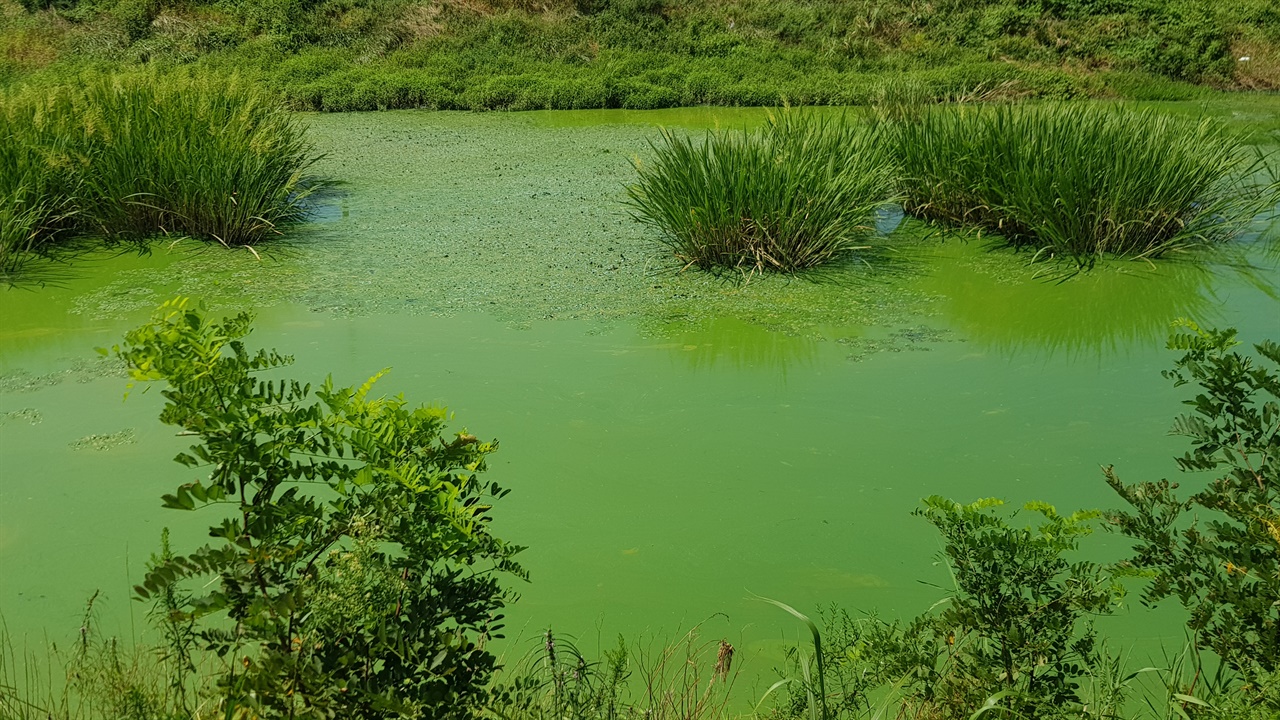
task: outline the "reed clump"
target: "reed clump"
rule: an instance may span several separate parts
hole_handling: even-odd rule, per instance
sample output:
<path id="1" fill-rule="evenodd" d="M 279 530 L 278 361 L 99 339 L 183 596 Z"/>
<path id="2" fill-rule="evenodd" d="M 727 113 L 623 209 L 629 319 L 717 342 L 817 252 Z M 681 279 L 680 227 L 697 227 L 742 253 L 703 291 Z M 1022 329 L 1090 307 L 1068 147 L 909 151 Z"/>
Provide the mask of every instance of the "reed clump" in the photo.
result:
<path id="1" fill-rule="evenodd" d="M 236 78 L 186 77 L 176 75 L 137 74 L 92 79 L 80 84 L 46 88 L 22 88 L 0 94 L 0 271 L 12 271 L 34 253 L 51 251 L 70 235 L 90 235 L 113 239 L 139 239 L 161 233 L 189 236 L 232 246 L 252 246 L 279 232 L 280 227 L 305 216 L 305 198 L 320 182 L 305 175 L 317 158 L 300 123 L 271 96 Z"/>
<path id="2" fill-rule="evenodd" d="M 634 216 L 659 230 L 661 239 L 682 263 L 705 270 L 730 270 L 748 274 L 768 271 L 795 272 L 827 264 L 865 246 L 874 232 L 875 213 L 893 198 L 892 159 L 876 130 L 865 125 L 811 115 L 787 112 L 775 115 L 760 130 L 710 131 L 701 140 L 666 130 L 653 146 L 654 156 L 650 162 L 635 161 L 640 180 L 628 189 Z"/>
<path id="3" fill-rule="evenodd" d="M 906 212 L 925 219 L 999 235 L 1011 246 L 1034 249 L 1039 257 L 1066 258 L 1081 266 L 1091 265 L 1101 257 L 1152 258 L 1177 250 L 1216 244 L 1233 236 L 1280 200 L 1277 185 L 1253 181 L 1266 160 L 1217 121 L 1183 119 L 1152 111 L 1091 104 L 956 106 L 925 109 L 893 125 Z"/>

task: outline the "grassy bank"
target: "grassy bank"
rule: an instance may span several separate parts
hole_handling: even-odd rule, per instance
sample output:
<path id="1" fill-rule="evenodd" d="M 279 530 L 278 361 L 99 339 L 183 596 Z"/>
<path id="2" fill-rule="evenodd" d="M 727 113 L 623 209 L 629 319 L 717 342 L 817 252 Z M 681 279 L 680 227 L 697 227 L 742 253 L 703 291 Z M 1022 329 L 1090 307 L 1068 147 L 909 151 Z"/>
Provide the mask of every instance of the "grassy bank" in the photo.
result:
<path id="1" fill-rule="evenodd" d="M 851 104 L 873 100 L 884 76 L 911 76 L 937 98 L 964 95 L 1071 97 L 1087 95 L 1158 99 L 1187 98 L 1204 88 L 1280 88 L 1280 12 L 1267 0 L 1180 0 L 1166 3 L 1145 0 L 951 3 L 726 0 L 715 4 L 685 0 L 438 0 L 278 0 L 271 2 L 135 0 L 3 0 L 0 4 L 0 78 L 55 79 L 91 67 L 116 69 L 137 65 L 233 67 L 270 86 L 296 108 L 335 111 L 406 107 L 453 109 L 644 108 L 689 105 Z"/>

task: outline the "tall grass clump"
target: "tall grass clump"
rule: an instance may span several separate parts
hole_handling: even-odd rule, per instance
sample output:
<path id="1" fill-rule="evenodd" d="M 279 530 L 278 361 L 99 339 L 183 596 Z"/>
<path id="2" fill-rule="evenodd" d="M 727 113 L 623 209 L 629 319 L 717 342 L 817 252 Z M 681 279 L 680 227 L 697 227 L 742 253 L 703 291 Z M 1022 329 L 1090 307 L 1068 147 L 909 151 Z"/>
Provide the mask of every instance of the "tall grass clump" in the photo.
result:
<path id="1" fill-rule="evenodd" d="M 795 272 L 832 262 L 865 245 L 874 230 L 875 212 L 893 197 L 893 175 L 890 156 L 874 129 L 864 125 L 789 112 L 773 116 L 759 131 L 710 131 L 700 140 L 667 130 L 653 146 L 653 160 L 635 163 L 640 180 L 628 189 L 633 213 L 641 221 L 658 229 L 661 239 L 685 265 L 707 270 L 729 269 L 747 274 L 766 271 Z"/>
<path id="2" fill-rule="evenodd" d="M 1180 119 L 1152 111 L 1086 104 L 935 107 L 894 126 L 906 212 L 930 220 L 1000 235 L 1012 246 L 1031 248 L 1041 257 L 1063 257 L 1087 267 L 1102 257 L 1152 258 L 1176 250 L 1216 244 L 1231 237 L 1280 200 L 1280 186 L 1253 181 L 1266 160 L 1216 121 Z"/>
<path id="3" fill-rule="evenodd" d="M 317 158 L 300 124 L 276 99 L 238 79 L 149 74 L 95 78 L 78 85 L 49 88 L 23 88 L 0 95 L 0 221 L 0 270 L 14 270 L 29 253 L 50 250 L 67 235 L 91 235 L 114 239 L 139 239 L 160 233 L 190 236 L 232 246 L 251 246 L 279 232 L 280 227 L 305 216 L 304 200 L 318 182 L 305 174 Z"/>
<path id="4" fill-rule="evenodd" d="M 75 156 L 70 138 L 59 132 L 41 132 L 40 123 L 45 122 L 46 116 L 35 103 L 16 101 L 11 97 L 0 97 L 0 273 L 15 270 L 24 257 L 43 249 L 73 228 L 76 210 L 73 200 L 78 194 L 79 167 L 83 165 Z"/>

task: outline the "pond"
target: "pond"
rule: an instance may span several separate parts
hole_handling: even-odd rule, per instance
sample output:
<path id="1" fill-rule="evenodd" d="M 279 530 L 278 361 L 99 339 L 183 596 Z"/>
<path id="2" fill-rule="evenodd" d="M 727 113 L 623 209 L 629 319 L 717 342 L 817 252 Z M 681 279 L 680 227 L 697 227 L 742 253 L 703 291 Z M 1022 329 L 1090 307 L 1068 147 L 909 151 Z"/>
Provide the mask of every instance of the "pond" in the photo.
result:
<path id="1" fill-rule="evenodd" d="M 669 638 L 702 622 L 705 634 L 730 640 L 762 675 L 800 630 L 794 620 L 753 596 L 777 598 L 805 611 L 829 604 L 905 617 L 928 609 L 950 583 L 934 529 L 910 513 L 926 495 L 1050 502 L 1065 510 L 1118 506 L 1098 467 L 1113 463 L 1127 481 L 1172 476 L 1184 444 L 1166 434 L 1186 395 L 1159 375 L 1175 358 L 1162 344 L 1175 317 L 1239 328 L 1246 342 L 1280 336 L 1277 256 L 1252 233 L 1237 258 L 1202 268 L 1189 262 L 1117 263 L 1067 278 L 975 239 L 944 238 L 894 216 L 881 219 L 897 250 L 871 264 L 855 262 L 810 278 L 713 278 L 674 267 L 622 203 L 623 187 L 659 123 L 692 128 L 759 121 L 762 110 L 490 114 L 396 112 L 308 117 L 326 172 L 342 181 L 309 224 L 261 254 L 201 249 L 193 241 L 157 242 L 148 253 L 103 253 L 40 271 L 43 282 L 0 291 L 0 612 L 11 634 L 31 644 L 74 637 L 85 598 L 101 589 L 100 617 L 108 630 L 137 636 L 145 609 L 128 595 L 166 525 L 180 549 L 201 541 L 201 519 L 161 509 L 158 497 L 191 475 L 170 460 L 185 444 L 156 420 L 161 398 L 136 388 L 123 403 L 126 382 L 115 365 L 96 355 L 175 293 L 205 298 L 216 312 L 252 307 L 259 313 L 252 342 L 296 355 L 296 376 L 354 384 L 389 366 L 382 390 L 452 409 L 456 428 L 502 441 L 489 472 L 513 491 L 497 508 L 499 535 L 530 547 L 522 557 L 533 578 L 509 613 L 509 634 L 528 644 L 547 626 L 609 647 L 615 634 Z M 1141 610 L 1134 595 L 1131 609 L 1104 624 L 1117 643 L 1150 653 L 1183 640 L 1177 613 Z M 1280 102 L 1240 108 L 1226 103 L 1209 110 L 1244 123 L 1276 123 Z M 1086 548 L 1097 558 L 1117 557 L 1127 544 L 1101 533 Z"/>

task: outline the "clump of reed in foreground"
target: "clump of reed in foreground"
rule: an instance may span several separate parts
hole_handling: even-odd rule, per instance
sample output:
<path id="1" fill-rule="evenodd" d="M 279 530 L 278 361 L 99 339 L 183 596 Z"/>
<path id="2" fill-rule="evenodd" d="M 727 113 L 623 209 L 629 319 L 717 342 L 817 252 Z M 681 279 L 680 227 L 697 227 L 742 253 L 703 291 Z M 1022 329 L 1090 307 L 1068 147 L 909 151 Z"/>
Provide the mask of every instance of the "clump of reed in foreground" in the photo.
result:
<path id="1" fill-rule="evenodd" d="M 874 231 L 875 212 L 893 197 L 891 158 L 872 127 L 789 112 L 773 116 L 763 128 L 755 131 L 711 131 L 701 140 L 664 130 L 650 162 L 635 162 L 640 181 L 628 189 L 634 216 L 659 230 L 663 241 L 684 264 L 706 270 L 729 269 L 745 273 L 769 271 L 794 272 L 830 263 L 865 245 Z"/>
<path id="2" fill-rule="evenodd" d="M 32 253 L 47 252 L 71 235 L 93 235 L 113 239 L 137 239 L 161 233 L 191 236 L 231 246 L 253 246 L 305 215 L 304 200 L 317 183 L 304 175 L 317 158 L 300 125 L 275 99 L 237 79 L 189 78 L 176 75 L 141 74 L 93 79 L 76 86 L 25 88 L 0 94 L 0 271 L 13 271 Z"/>
<path id="3" fill-rule="evenodd" d="M 1231 237 L 1280 199 L 1280 187 L 1251 181 L 1265 160 L 1219 122 L 1178 118 L 1151 111 L 1088 104 L 934 108 L 894 126 L 905 210 L 918 217 L 1000 235 L 1012 246 L 1035 249 L 1038 257 L 1066 257 L 1085 267 L 1102 257 L 1153 258 L 1174 250 L 1215 244 Z"/>

